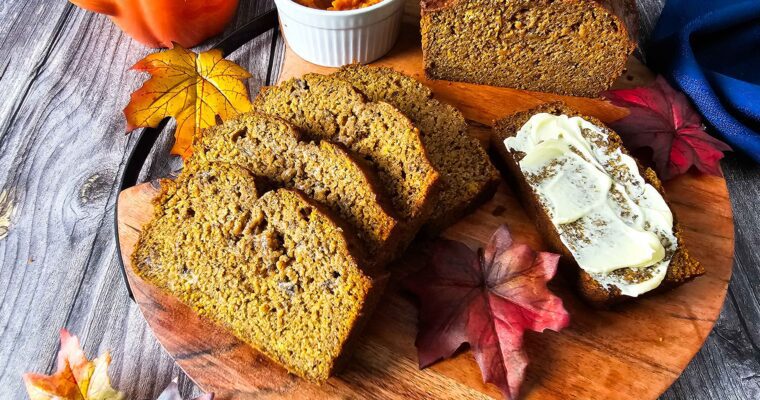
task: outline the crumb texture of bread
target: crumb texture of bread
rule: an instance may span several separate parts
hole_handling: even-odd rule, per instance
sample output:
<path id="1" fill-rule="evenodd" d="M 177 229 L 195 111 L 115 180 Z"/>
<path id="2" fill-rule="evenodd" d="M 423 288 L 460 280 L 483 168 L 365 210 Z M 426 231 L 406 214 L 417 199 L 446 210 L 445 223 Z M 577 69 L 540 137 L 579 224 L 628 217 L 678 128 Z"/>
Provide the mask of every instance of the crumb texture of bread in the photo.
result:
<path id="1" fill-rule="evenodd" d="M 635 4 L 630 0 L 423 0 L 421 25 L 424 66 L 426 74 L 432 78 L 500 86 L 568 95 L 592 97 L 609 88 L 623 72 L 629 55 L 635 50 L 636 43 L 632 38 L 636 28 L 630 27 L 636 19 Z"/>
<path id="2" fill-rule="evenodd" d="M 439 190 L 439 176 L 429 159 L 418 130 L 406 116 L 390 104 L 370 101 L 349 83 L 331 76 L 315 74 L 307 74 L 300 78 L 294 78 L 273 87 L 264 88 L 254 102 L 254 109 L 264 113 L 280 117 L 291 123 L 313 138 L 326 140 L 342 144 L 361 157 L 378 172 L 380 181 L 389 194 L 393 206 L 405 223 L 412 227 L 408 239 L 416 232 L 415 226 L 421 225 L 430 215 Z"/>
<path id="3" fill-rule="evenodd" d="M 491 144 L 505 164 L 511 178 L 515 181 L 517 192 L 524 206 L 533 219 L 540 233 L 553 250 L 561 254 L 566 264 L 573 266 L 578 276 L 578 285 L 580 293 L 587 301 L 596 306 L 605 307 L 629 300 L 631 297 L 623 295 L 618 287 L 599 284 L 593 277 L 578 266 L 571 251 L 564 245 L 546 210 L 541 205 L 538 196 L 531 187 L 519 166 L 518 159 L 520 155 L 507 149 L 504 142 L 507 138 L 513 137 L 532 116 L 542 113 L 557 115 L 578 116 L 601 128 L 605 129 L 609 136 L 609 148 L 620 148 L 624 154 L 628 154 L 619 136 L 596 118 L 583 115 L 569 108 L 562 103 L 548 103 L 530 110 L 512 115 L 496 122 L 491 135 Z M 672 257 L 663 281 L 656 289 L 644 294 L 652 294 L 675 287 L 704 274 L 704 267 L 689 254 L 675 213 L 673 213 L 674 222 L 673 233 L 677 240 L 678 246 Z M 661 194 L 665 195 L 663 185 L 653 170 L 639 166 L 643 179 Z"/>
<path id="4" fill-rule="evenodd" d="M 344 347 L 377 295 L 377 289 L 370 274 L 363 269 L 354 253 L 356 246 L 341 224 L 319 205 L 294 190 L 278 189 L 259 196 L 256 180 L 248 170 L 236 165 L 217 163 L 192 163 L 192 157 L 176 181 L 165 180 L 155 204 L 154 219 L 144 227 L 132 258 L 133 269 L 139 276 L 173 295 L 202 315 L 230 329 L 232 333 L 293 373 L 314 382 L 324 382 L 333 371 L 336 362 L 344 353 Z"/>
<path id="5" fill-rule="evenodd" d="M 389 201 L 385 197 L 374 172 L 356 160 L 341 146 L 325 141 L 317 143 L 302 141 L 301 134 L 293 127 L 281 119 L 257 113 L 246 113 L 202 132 L 195 139 L 194 148 L 199 157 L 208 162 L 216 161 L 243 165 L 257 176 L 262 177 L 275 186 L 298 189 L 314 200 L 326 206 L 352 226 L 366 246 L 366 251 L 370 259 L 381 265 L 391 260 L 400 237 L 397 218 Z"/>
<path id="6" fill-rule="evenodd" d="M 342 68 L 334 75 L 349 82 L 367 96 L 370 100 L 386 102 L 392 105 L 409 117 L 420 130 L 423 142 L 432 163 L 441 175 L 441 191 L 429 221 L 426 226 L 426 231 L 437 232 L 450 225 L 491 197 L 500 179 L 485 150 L 478 140 L 467 134 L 468 126 L 461 112 L 454 107 L 434 99 L 432 91 L 417 80 L 388 68 L 363 66 L 354 64 Z"/>

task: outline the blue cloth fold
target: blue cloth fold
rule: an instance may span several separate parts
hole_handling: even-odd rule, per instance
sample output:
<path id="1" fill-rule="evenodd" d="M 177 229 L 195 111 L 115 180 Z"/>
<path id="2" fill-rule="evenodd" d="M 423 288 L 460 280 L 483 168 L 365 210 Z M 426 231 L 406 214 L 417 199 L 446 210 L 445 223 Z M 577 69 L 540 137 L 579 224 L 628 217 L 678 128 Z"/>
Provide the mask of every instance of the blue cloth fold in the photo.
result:
<path id="1" fill-rule="evenodd" d="M 704 117 L 707 124 L 735 149 L 741 149 L 753 158 L 756 162 L 760 162 L 760 0 L 668 0 L 658 23 L 647 47 L 647 58 L 651 67 L 665 76 L 689 97 Z"/>

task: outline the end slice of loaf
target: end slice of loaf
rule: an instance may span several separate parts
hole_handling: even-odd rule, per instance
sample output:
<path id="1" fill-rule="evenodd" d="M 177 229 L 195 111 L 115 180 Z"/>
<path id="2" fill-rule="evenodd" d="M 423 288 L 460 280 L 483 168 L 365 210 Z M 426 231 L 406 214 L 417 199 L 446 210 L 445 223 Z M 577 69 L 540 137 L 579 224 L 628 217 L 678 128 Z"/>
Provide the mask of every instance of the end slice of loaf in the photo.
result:
<path id="1" fill-rule="evenodd" d="M 341 143 L 368 162 L 378 173 L 381 182 L 390 195 L 392 204 L 403 220 L 407 230 L 405 242 L 410 240 L 419 228 L 430 217 L 439 189 L 439 175 L 433 166 L 424 147 L 419 131 L 405 115 L 388 103 L 367 101 L 365 96 L 349 83 L 335 77 L 316 74 L 307 74 L 300 78 L 294 78 L 273 87 L 264 88 L 254 102 L 254 109 L 264 113 L 281 117 L 312 137 Z"/>
<path id="2" fill-rule="evenodd" d="M 580 293 L 591 304 L 603 307 L 631 299 L 631 297 L 623 296 L 618 287 L 604 287 L 590 275 L 578 267 L 571 252 L 563 243 L 549 216 L 540 203 L 538 197 L 529 184 L 519 166 L 518 154 L 508 149 L 504 144 L 504 140 L 515 135 L 532 116 L 541 113 L 557 115 L 578 116 L 605 130 L 609 137 L 609 148 L 621 148 L 624 154 L 628 154 L 619 136 L 596 118 L 583 115 L 560 103 L 549 103 L 524 112 L 517 113 L 496 122 L 492 132 L 492 148 L 496 149 L 516 183 L 517 190 L 523 204 L 535 222 L 539 231 L 553 250 L 561 254 L 565 262 L 575 266 L 579 276 L 578 283 Z M 678 247 L 670 262 L 665 278 L 658 288 L 645 294 L 649 294 L 675 287 L 703 274 L 704 270 L 701 264 L 690 255 L 685 245 L 675 212 L 673 213 L 674 221 L 673 231 L 678 243 Z M 664 196 L 664 188 L 653 169 L 638 167 L 644 180 Z"/>
<path id="3" fill-rule="evenodd" d="M 257 113 L 246 113 L 217 126 L 204 130 L 195 140 L 194 148 L 199 157 L 207 161 L 217 161 L 239 164 L 278 187 L 294 188 L 303 192 L 316 201 L 325 205 L 351 225 L 365 244 L 369 259 L 381 266 L 392 259 L 400 238 L 401 230 L 391 204 L 387 200 L 374 172 L 338 145 L 324 141 L 317 143 L 303 141 L 300 132 L 281 119 Z"/>
<path id="4" fill-rule="evenodd" d="M 243 167 L 227 164 L 193 164 L 191 160 L 176 181 L 163 180 L 161 193 L 155 201 L 155 216 L 144 228 L 132 258 L 133 268 L 138 275 L 170 293 L 205 317 L 228 328 L 232 333 L 293 373 L 312 381 L 323 382 L 333 372 L 339 360 L 345 359 L 347 345 L 353 341 L 363 320 L 377 301 L 383 280 L 372 280 L 371 271 L 364 271 L 356 247 L 344 226 L 319 205 L 296 191 L 285 189 L 271 191 L 258 198 L 255 177 Z"/>
<path id="5" fill-rule="evenodd" d="M 635 49 L 636 8 L 633 0 L 422 0 L 422 12 L 421 25 L 424 66 L 426 74 L 432 78 L 492 85 L 578 96 L 596 96 L 611 85 L 624 71 L 628 57 Z"/>
<path id="6" fill-rule="evenodd" d="M 334 75 L 349 82 L 374 101 L 388 102 L 409 117 L 420 130 L 423 142 L 432 163 L 441 175 L 441 192 L 425 230 L 430 234 L 434 234 L 444 229 L 475 209 L 493 195 L 500 179 L 485 150 L 477 139 L 467 134 L 468 126 L 462 113 L 454 107 L 434 99 L 432 91 L 417 80 L 389 68 L 371 67 L 354 64 L 342 68 Z"/>

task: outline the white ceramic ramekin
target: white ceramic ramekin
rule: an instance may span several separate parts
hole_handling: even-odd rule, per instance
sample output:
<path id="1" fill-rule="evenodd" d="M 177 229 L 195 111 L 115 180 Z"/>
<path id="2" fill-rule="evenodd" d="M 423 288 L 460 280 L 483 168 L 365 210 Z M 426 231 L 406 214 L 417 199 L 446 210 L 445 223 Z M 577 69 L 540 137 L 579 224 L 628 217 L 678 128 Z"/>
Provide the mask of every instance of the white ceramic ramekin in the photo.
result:
<path id="1" fill-rule="evenodd" d="M 386 54 L 393 46 L 398 36 L 405 0 L 384 0 L 375 5 L 354 10 L 340 11 L 330 11 L 315 9 L 303 6 L 292 0 L 275 0 L 283 33 L 288 44 L 293 51 L 306 61 L 323 66 L 337 67 L 355 62 L 366 63 L 376 60 Z"/>

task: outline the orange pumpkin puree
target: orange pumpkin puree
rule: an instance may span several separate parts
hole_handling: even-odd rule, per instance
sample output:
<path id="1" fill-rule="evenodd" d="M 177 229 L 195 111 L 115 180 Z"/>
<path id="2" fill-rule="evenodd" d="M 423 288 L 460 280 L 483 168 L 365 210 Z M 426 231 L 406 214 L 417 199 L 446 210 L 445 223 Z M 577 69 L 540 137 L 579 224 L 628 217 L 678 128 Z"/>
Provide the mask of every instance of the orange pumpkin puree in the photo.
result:
<path id="1" fill-rule="evenodd" d="M 337 11 L 350 10 L 367 7 L 378 3 L 384 0 L 306 0 L 294 0 L 298 3 L 308 7 L 320 9 Z"/>

